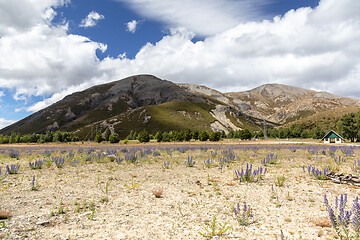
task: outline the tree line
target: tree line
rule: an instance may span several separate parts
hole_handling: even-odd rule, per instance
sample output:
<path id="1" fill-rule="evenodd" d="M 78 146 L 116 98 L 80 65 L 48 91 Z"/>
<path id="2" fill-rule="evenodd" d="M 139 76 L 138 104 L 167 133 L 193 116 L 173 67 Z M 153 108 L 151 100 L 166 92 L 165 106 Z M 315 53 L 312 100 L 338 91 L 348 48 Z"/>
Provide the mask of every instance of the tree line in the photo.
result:
<path id="1" fill-rule="evenodd" d="M 359 142 L 360 140 L 360 111 L 357 113 L 352 113 L 344 114 L 336 124 L 337 130 L 340 135 L 342 135 L 343 138 L 348 139 L 352 142 L 356 141 Z"/>
<path id="2" fill-rule="evenodd" d="M 37 143 L 58 142 L 74 142 L 79 141 L 79 138 L 72 133 L 68 132 L 62 132 L 58 131 L 54 132 L 50 131 L 44 134 L 38 134 L 34 133 L 32 134 L 25 134 L 23 135 L 19 133 L 11 133 L 11 135 L 0 135 L 0 144 L 4 144 L 23 143 Z"/>
<path id="3" fill-rule="evenodd" d="M 155 134 L 151 134 L 145 129 L 138 133 L 132 130 L 125 139 L 125 143 L 129 140 L 137 140 L 140 142 L 149 142 L 152 138 L 158 142 L 179 142 L 195 140 L 206 141 L 218 141 L 225 138 L 245 140 L 255 138 L 264 138 L 264 131 L 251 131 L 247 129 L 232 131 L 226 134 L 224 131 L 216 132 L 210 132 L 202 130 L 197 130 L 193 131 L 189 130 L 156 132 Z M 57 131 L 55 132 L 50 131 L 43 134 L 29 134 L 11 133 L 11 135 L 0 135 L 0 144 L 15 143 L 36 143 L 59 142 L 72 142 L 79 141 L 79 139 L 74 133 Z M 295 124 L 289 127 L 271 128 L 267 128 L 267 136 L 270 138 L 277 138 L 281 139 L 292 138 L 304 138 L 321 139 L 326 133 L 322 128 L 318 126 L 312 129 L 307 129 L 301 125 Z M 344 114 L 336 123 L 336 130 L 343 137 L 352 141 L 360 141 L 360 111 L 357 113 L 352 113 Z M 103 141 L 107 141 L 111 143 L 117 143 L 121 140 L 120 136 L 116 132 L 112 133 L 108 127 L 104 132 L 98 131 L 95 137 L 94 141 L 99 143 Z"/>

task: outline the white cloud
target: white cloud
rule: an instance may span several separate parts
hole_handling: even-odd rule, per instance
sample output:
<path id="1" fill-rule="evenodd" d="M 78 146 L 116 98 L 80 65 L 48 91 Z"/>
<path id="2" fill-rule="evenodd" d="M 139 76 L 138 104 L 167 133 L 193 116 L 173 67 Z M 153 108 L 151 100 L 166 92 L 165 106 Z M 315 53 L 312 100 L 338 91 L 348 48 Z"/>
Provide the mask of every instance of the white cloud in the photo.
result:
<path id="1" fill-rule="evenodd" d="M 52 94 L 70 86 L 76 86 L 94 78 L 99 78 L 101 73 L 97 72 L 96 67 L 99 61 L 96 55 L 97 48 L 103 51 L 107 50 L 105 45 L 90 41 L 88 38 L 76 35 L 71 35 L 67 34 L 67 26 L 50 26 L 46 24 L 38 24 L 26 32 L 6 35 L 0 39 L 0 87 L 12 88 L 16 88 L 16 96 L 22 95 L 41 95 Z"/>
<path id="2" fill-rule="evenodd" d="M 54 15 L 54 12 L 51 12 L 51 8 L 61 6 L 70 2 L 70 0 L 14 0 L 0 0 L 0 36 L 9 33 L 26 30 L 37 24 L 42 22 L 51 20 Z"/>
<path id="3" fill-rule="evenodd" d="M 135 33 L 137 29 L 139 22 L 140 21 L 133 20 L 129 22 L 125 25 L 127 26 L 127 31 L 133 33 Z"/>
<path id="4" fill-rule="evenodd" d="M 144 17 L 164 22 L 170 27 L 174 28 L 183 27 L 195 32 L 199 35 L 206 36 L 212 35 L 229 29 L 236 26 L 239 22 L 251 19 L 255 19 L 259 14 L 260 9 L 264 4 L 262 0 L 205 0 L 173 0 L 169 1 L 159 0 L 116 0 L 126 3 Z"/>
<path id="5" fill-rule="evenodd" d="M 9 120 L 2 118 L 0 118 L 0 129 L 1 129 L 15 122 L 15 120 Z"/>
<path id="6" fill-rule="evenodd" d="M 191 41 L 194 34 L 183 29 L 173 32 L 154 45 L 149 43 L 142 48 L 134 59 L 117 59 L 107 58 L 100 63 L 103 70 L 108 72 L 115 76 L 123 77 L 134 74 L 149 73 L 177 82 L 189 82 L 207 85 L 225 91 L 234 91 L 245 90 L 265 83 L 276 82 L 285 84 L 329 91 L 340 94 L 359 97 L 360 88 L 356 82 L 360 82 L 360 49 L 359 45 L 360 33 L 360 16 L 351 8 L 360 9 L 360 1 L 348 0 L 341 2 L 334 0 L 322 0 L 316 9 L 302 8 L 290 11 L 281 17 L 275 17 L 272 21 L 250 22 L 239 24 L 235 27 L 195 43 Z M 337 21 L 332 21 L 332 16 L 327 15 L 326 12 L 332 12 Z"/>
<path id="7" fill-rule="evenodd" d="M 95 26 L 99 20 L 104 19 L 104 16 L 94 11 L 91 11 L 86 18 L 82 19 L 81 24 L 78 26 L 86 28 Z"/>
<path id="8" fill-rule="evenodd" d="M 360 34 L 360 16 L 352 9 L 359 9 L 360 0 L 322 0 L 318 8 L 301 8 L 269 21 L 245 22 L 224 31 L 206 37 L 204 41 L 193 42 L 194 32 L 188 31 L 189 27 L 173 28 L 171 33 L 156 43 L 143 46 L 134 59 L 128 59 L 124 53 L 115 58 L 97 59 L 96 50 L 106 51 L 106 45 L 92 41 L 82 36 L 68 34 L 67 24 L 53 25 L 49 19 L 56 14 L 49 4 L 42 8 L 32 25 L 10 24 L 8 28 L 0 22 L 0 26 L 6 29 L 0 39 L 0 87 L 16 89 L 16 98 L 21 99 L 32 95 L 51 96 L 25 109 L 29 111 L 37 111 L 73 92 L 98 84 L 120 79 L 130 75 L 146 73 L 177 82 L 187 82 L 206 85 L 224 91 L 236 91 L 245 90 L 266 83 L 274 82 L 314 89 L 331 91 L 337 94 L 360 97 L 360 48 L 359 44 Z M 210 23 L 203 24 L 205 29 Z M 186 0 L 183 4 L 191 4 Z M 6 1 L 11 5 L 13 1 Z"/>

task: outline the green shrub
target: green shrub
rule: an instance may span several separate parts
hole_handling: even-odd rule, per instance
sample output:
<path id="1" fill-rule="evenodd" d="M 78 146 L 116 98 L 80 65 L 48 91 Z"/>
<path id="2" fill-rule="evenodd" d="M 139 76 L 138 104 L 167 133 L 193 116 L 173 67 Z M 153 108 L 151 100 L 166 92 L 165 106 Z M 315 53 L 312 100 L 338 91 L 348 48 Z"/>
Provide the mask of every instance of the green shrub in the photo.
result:
<path id="1" fill-rule="evenodd" d="M 144 129 L 144 130 L 139 133 L 138 136 L 138 141 L 142 143 L 147 142 L 151 141 L 150 140 L 150 137 L 148 132 Z"/>
<path id="2" fill-rule="evenodd" d="M 103 141 L 105 139 L 103 139 L 101 131 L 98 131 L 98 132 L 95 138 L 95 142 L 99 143 Z"/>
<path id="3" fill-rule="evenodd" d="M 118 134 L 117 133 L 113 133 L 115 134 L 110 135 L 109 139 L 110 143 L 118 143 L 120 140 L 120 138 Z"/>

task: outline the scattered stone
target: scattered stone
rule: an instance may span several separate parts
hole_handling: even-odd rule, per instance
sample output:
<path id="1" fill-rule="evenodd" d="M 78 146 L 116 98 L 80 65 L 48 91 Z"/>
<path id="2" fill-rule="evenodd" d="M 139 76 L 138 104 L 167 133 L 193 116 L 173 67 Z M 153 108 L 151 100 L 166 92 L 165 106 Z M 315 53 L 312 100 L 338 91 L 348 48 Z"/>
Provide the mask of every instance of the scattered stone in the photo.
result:
<path id="1" fill-rule="evenodd" d="M 46 226 L 46 225 L 50 224 L 50 222 L 46 220 L 44 221 L 36 222 L 36 225 Z"/>
<path id="2" fill-rule="evenodd" d="M 6 219 L 12 216 L 11 212 L 0 210 L 0 219 Z"/>

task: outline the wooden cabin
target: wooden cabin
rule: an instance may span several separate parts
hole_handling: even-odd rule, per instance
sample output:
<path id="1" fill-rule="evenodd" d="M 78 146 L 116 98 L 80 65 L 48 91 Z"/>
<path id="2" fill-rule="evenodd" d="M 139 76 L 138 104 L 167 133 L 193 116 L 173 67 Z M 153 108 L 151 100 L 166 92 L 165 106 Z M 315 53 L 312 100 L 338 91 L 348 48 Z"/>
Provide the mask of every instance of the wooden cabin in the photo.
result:
<path id="1" fill-rule="evenodd" d="M 323 143 L 343 143 L 341 142 L 346 140 L 345 139 L 339 135 L 339 134 L 332 130 L 331 130 L 321 139 L 325 142 Z"/>

